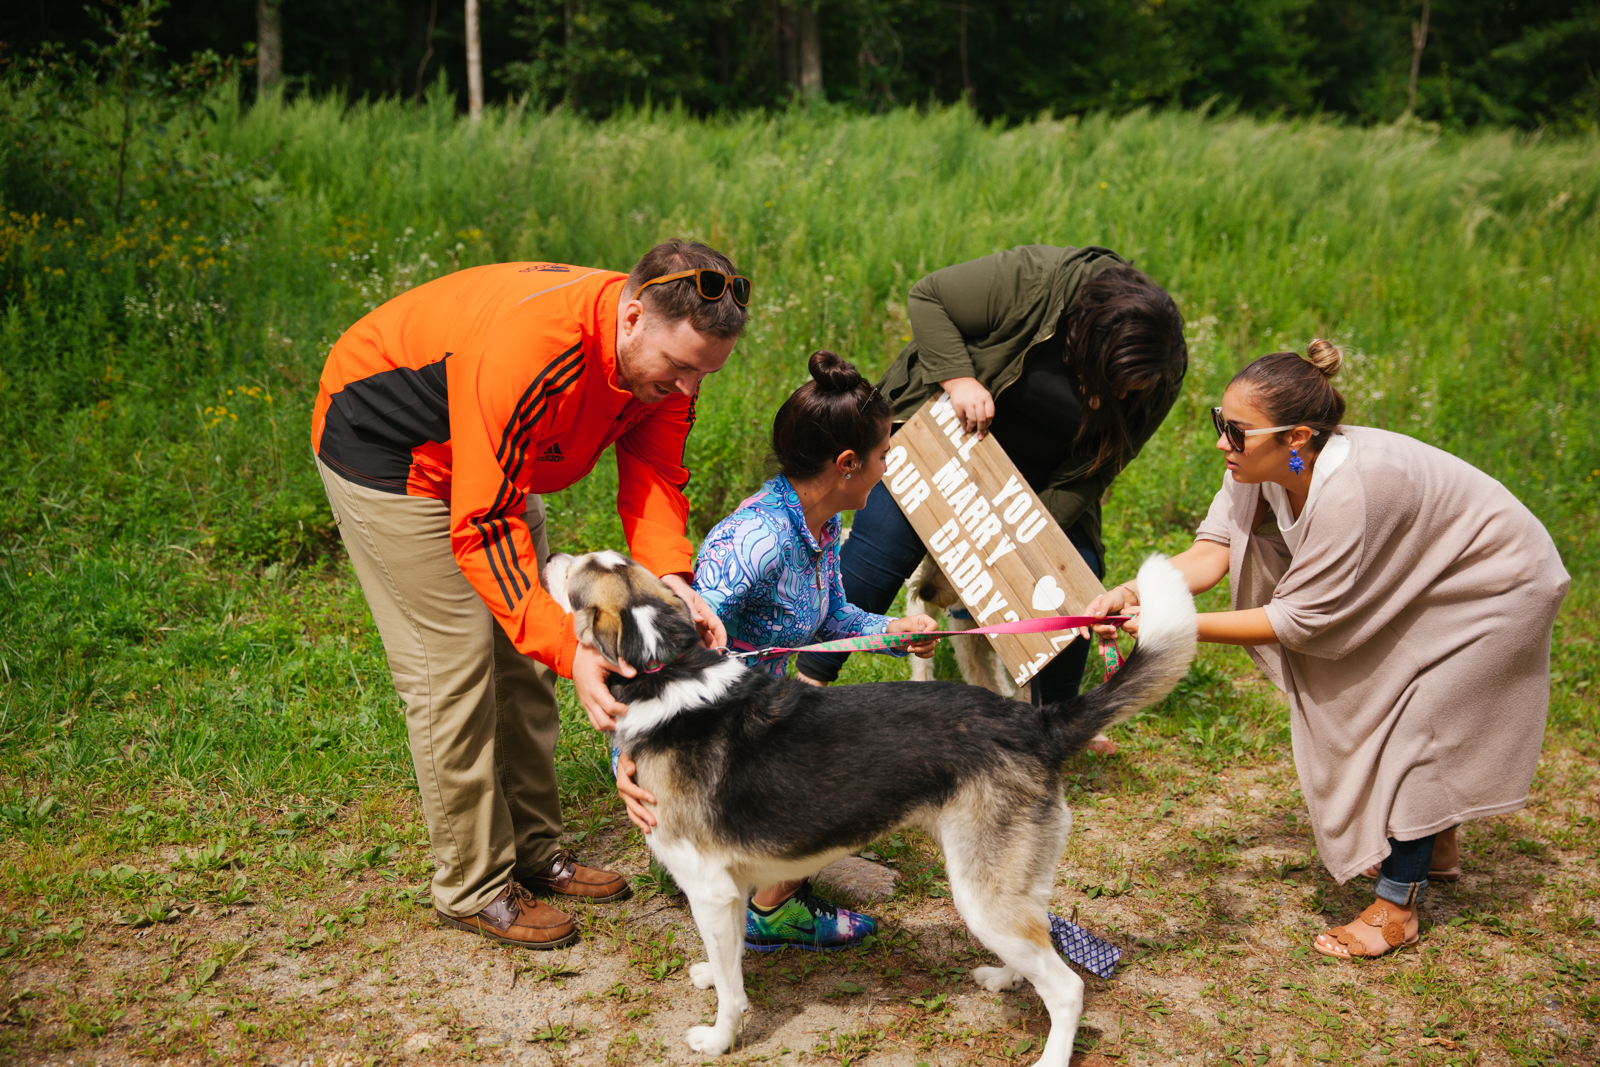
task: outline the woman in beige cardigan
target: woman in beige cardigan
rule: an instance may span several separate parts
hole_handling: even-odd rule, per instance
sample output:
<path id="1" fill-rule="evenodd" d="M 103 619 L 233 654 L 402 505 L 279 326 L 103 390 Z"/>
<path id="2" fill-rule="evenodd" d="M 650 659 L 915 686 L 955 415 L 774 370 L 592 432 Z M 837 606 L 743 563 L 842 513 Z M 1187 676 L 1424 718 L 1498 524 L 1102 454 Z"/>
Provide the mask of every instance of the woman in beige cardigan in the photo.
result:
<path id="1" fill-rule="evenodd" d="M 1458 458 L 1405 436 L 1375 429 L 1341 426 L 1345 403 L 1331 382 L 1343 361 L 1336 345 L 1315 340 L 1307 356 L 1282 352 L 1257 359 L 1233 379 L 1213 415 L 1228 470 L 1193 547 L 1173 558 L 1197 595 L 1229 577 L 1233 610 L 1199 615 L 1200 640 L 1241 645 L 1289 698 L 1294 759 L 1321 857 L 1341 884 L 1381 862 L 1375 900 L 1355 921 L 1317 936 L 1313 948 L 1333 957 L 1376 956 L 1418 940 L 1417 907 L 1430 879 L 1454 874 L 1456 824 L 1524 807 L 1539 754 L 1548 704 L 1552 623 L 1570 580 L 1541 522 L 1501 484 Z M 1137 613 L 1138 585 L 1128 581 L 1089 604 L 1091 615 Z"/>

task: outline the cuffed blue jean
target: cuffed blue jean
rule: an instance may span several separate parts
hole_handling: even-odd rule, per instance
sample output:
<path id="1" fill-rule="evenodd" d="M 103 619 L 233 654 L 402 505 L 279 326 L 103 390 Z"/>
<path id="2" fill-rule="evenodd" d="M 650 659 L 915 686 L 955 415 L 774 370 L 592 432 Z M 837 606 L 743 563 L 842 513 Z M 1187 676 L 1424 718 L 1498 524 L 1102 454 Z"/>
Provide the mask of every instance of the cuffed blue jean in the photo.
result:
<path id="1" fill-rule="evenodd" d="M 845 595 L 849 602 L 864 610 L 885 614 L 927 551 L 882 481 L 873 489 L 865 506 L 855 513 L 849 536 L 841 549 L 840 560 Z M 1032 696 L 1034 704 L 1058 703 L 1077 696 L 1086 662 L 1088 642 L 1080 639 L 1071 643 L 1033 679 Z M 799 670 L 816 681 L 830 682 L 836 679 L 849 654 L 802 653 L 798 658 Z M 1104 575 L 1103 564 L 1086 534 L 1076 526 L 1067 530 L 1068 537 L 1097 578 Z"/>
<path id="2" fill-rule="evenodd" d="M 1404 907 L 1416 907 L 1428 886 L 1428 878 L 1434 847 L 1434 834 L 1410 842 L 1389 838 L 1391 853 L 1382 861 L 1376 891 L 1378 897 Z"/>

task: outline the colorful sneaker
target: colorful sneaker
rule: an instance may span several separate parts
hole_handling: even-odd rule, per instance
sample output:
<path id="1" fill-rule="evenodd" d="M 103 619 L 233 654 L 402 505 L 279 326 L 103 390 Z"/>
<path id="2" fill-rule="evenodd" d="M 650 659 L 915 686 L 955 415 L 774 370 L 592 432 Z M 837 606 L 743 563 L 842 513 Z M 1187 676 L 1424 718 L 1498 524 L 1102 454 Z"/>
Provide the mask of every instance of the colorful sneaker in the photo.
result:
<path id="1" fill-rule="evenodd" d="M 830 951 L 856 945 L 878 928 L 876 920 L 868 916 L 839 908 L 812 895 L 809 881 L 805 881 L 789 899 L 769 914 L 764 914 L 752 906 L 747 907 L 745 948 L 760 952 L 776 951 L 791 946 L 810 951 Z"/>

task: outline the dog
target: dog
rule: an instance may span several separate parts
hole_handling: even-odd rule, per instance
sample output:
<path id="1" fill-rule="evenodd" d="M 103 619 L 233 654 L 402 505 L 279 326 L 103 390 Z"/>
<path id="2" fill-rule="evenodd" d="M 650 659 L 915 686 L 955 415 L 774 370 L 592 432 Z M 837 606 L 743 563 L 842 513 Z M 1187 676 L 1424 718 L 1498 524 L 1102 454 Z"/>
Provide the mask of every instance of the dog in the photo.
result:
<path id="1" fill-rule="evenodd" d="M 907 591 L 906 616 L 946 614 L 948 629 L 969 630 L 979 625 L 966 610 L 955 588 L 931 555 L 926 555 L 906 583 Z M 1006 697 L 1026 703 L 1030 701 L 1030 685 L 1017 687 L 987 637 L 958 635 L 948 638 L 963 681 Z M 911 681 L 932 681 L 933 677 L 933 660 L 916 658 L 911 663 Z"/>
<path id="2" fill-rule="evenodd" d="M 959 682 L 900 682 L 821 688 L 759 672 L 701 645 L 687 607 L 666 585 L 620 553 L 605 551 L 578 557 L 553 557 L 547 569 L 550 594 L 573 614 L 576 638 L 611 662 L 637 667 L 635 677 L 610 676 L 610 690 L 629 710 L 618 722 L 616 744 L 637 763 L 637 783 L 654 794 L 657 825 L 647 843 L 686 895 L 709 959 L 689 968 L 696 988 L 716 988 L 718 1006 L 714 1025 L 690 1028 L 687 1043 L 695 1052 L 719 1056 L 734 1046 L 748 1008 L 741 972 L 746 901 L 756 886 L 804 877 L 900 827 L 924 829 L 944 852 L 953 902 L 969 929 L 1001 962 L 972 970 L 976 983 L 994 993 L 1031 981 L 1051 1015 L 1051 1030 L 1038 1064 L 1067 1067 L 1082 1011 L 1083 982 L 1055 953 L 1047 913 L 1056 869 L 1072 824 L 1062 793 L 1062 763 L 1102 729 L 1165 697 L 1187 673 L 1196 643 L 1195 611 L 1185 578 L 1161 556 L 1146 561 L 1138 576 L 1143 608 L 1137 649 L 1111 681 L 1068 702 L 1038 709 Z"/>

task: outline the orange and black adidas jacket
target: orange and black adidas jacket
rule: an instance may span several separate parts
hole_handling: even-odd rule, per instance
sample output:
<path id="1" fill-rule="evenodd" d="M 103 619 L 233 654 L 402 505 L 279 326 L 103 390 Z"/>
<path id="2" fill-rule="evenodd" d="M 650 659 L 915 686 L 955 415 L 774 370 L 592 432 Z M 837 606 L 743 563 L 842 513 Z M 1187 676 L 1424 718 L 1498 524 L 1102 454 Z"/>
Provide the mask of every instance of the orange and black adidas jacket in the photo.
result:
<path id="1" fill-rule="evenodd" d="M 619 478 L 618 510 L 632 555 L 656 575 L 692 572 L 693 553 L 686 532 L 684 444 L 695 417 L 693 398 L 677 395 L 647 406 L 616 383 L 616 309 L 625 274 L 552 263 L 509 263 L 466 269 L 412 289 L 369 313 L 337 340 L 322 374 L 312 427 L 312 448 L 328 467 L 354 483 L 385 492 L 435 498 L 450 503 L 452 549 L 458 564 L 519 649 L 569 677 L 576 648 L 572 619 L 540 586 L 531 535 L 523 519 L 526 494 L 558 491 L 583 478 L 614 441 Z"/>

